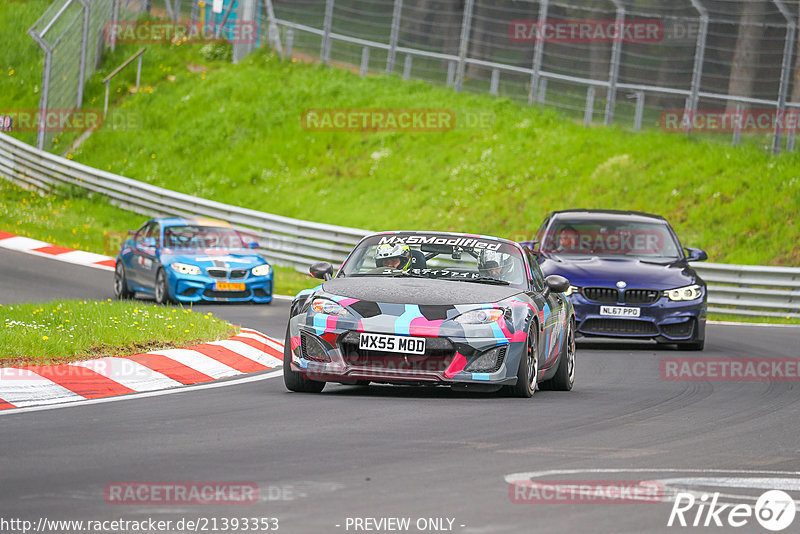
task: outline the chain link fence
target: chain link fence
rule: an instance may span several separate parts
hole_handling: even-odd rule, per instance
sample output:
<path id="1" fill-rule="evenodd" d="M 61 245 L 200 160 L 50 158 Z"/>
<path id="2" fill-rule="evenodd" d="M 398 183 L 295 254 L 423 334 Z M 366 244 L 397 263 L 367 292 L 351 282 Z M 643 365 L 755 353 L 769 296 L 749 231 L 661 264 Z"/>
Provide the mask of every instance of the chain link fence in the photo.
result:
<path id="1" fill-rule="evenodd" d="M 582 2 L 498 0 L 263 0 L 262 16 L 281 29 L 278 36 L 271 37 L 272 44 L 291 54 L 306 54 L 330 62 L 359 67 L 362 72 L 385 72 L 447 84 L 458 90 L 487 92 L 530 103 L 550 105 L 575 115 L 586 123 L 623 124 L 633 128 L 658 127 L 674 133 L 725 134 L 736 144 L 744 134 L 769 139 L 773 151 L 792 150 L 800 104 L 800 67 L 797 63 L 796 25 L 800 10 L 799 0 L 587 0 Z"/>

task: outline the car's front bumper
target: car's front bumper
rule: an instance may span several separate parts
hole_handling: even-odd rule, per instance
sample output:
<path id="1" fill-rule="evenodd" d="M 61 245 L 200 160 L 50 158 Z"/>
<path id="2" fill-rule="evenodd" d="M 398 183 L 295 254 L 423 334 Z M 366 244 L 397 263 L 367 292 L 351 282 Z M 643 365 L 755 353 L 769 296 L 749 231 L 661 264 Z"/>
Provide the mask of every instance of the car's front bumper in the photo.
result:
<path id="1" fill-rule="evenodd" d="M 466 337 L 426 337 L 426 350 L 424 355 L 364 350 L 358 348 L 358 339 L 361 332 L 355 325 L 346 325 L 340 329 L 317 330 L 305 324 L 304 315 L 292 318 L 290 325 L 290 337 L 285 342 L 290 345 L 292 370 L 300 372 L 311 380 L 351 383 L 362 381 L 412 385 L 435 385 L 496 387 L 516 383 L 517 367 L 525 346 L 525 342 L 510 342 L 504 337 L 486 337 L 486 329 L 480 329 L 484 336 Z M 491 363 L 478 367 L 470 366 L 482 355 Z M 396 335 L 394 331 L 369 331 L 378 334 Z"/>
<path id="2" fill-rule="evenodd" d="M 631 305 L 619 303 L 602 304 L 588 300 L 581 293 L 575 293 L 569 296 L 575 310 L 577 334 L 584 336 L 593 336 L 623 338 L 655 339 L 662 342 L 674 342 L 699 341 L 704 339 L 707 308 L 705 294 L 693 301 L 672 301 L 663 296 L 653 303 Z M 639 317 L 618 317 L 599 314 L 602 306 L 639 307 Z"/>
<path id="3" fill-rule="evenodd" d="M 272 301 L 273 285 L 273 275 L 263 276 L 249 276 L 242 279 L 229 280 L 213 278 L 205 275 L 182 275 L 170 270 L 168 277 L 171 296 L 178 302 L 187 303 L 204 301 L 217 302 L 245 302 L 250 301 L 258 303 L 268 303 Z M 243 289 L 232 290 L 218 289 L 217 283 L 228 283 L 243 284 Z"/>

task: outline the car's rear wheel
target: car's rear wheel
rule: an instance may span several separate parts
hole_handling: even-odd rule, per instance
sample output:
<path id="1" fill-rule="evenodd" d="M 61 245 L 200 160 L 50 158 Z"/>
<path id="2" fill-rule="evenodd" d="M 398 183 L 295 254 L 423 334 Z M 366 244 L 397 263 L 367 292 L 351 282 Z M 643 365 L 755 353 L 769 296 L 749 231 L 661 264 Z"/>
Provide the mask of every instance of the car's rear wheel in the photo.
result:
<path id="1" fill-rule="evenodd" d="M 291 349 L 290 332 L 288 326 L 287 327 L 284 343 L 284 352 L 283 371 L 284 383 L 287 389 L 294 392 L 311 393 L 318 393 L 322 391 L 325 386 L 326 382 L 314 381 L 307 379 L 302 373 L 291 370 Z"/>
<path id="2" fill-rule="evenodd" d="M 114 280 L 114 293 L 117 300 L 124 300 L 132 298 L 134 296 L 134 292 L 130 291 L 128 287 L 124 266 L 121 261 L 116 262 Z"/>
<path id="3" fill-rule="evenodd" d="M 169 289 L 166 274 L 163 269 L 159 269 L 156 278 L 154 293 L 155 299 L 158 304 L 164 304 L 172 302 L 172 298 L 169 294 Z"/>
<path id="4" fill-rule="evenodd" d="M 517 382 L 514 386 L 510 386 L 509 392 L 512 396 L 524 398 L 530 398 L 534 393 L 537 388 L 537 382 L 539 370 L 538 347 L 538 328 L 536 322 L 531 322 L 526 342 L 526 347 L 520 360 L 517 375 Z"/>
<path id="5" fill-rule="evenodd" d="M 553 378 L 542 383 L 540 387 L 542 389 L 562 391 L 570 391 L 573 387 L 574 383 L 575 365 L 576 350 L 575 341 L 575 329 L 574 320 L 569 320 L 567 324 L 567 329 L 565 337 L 565 341 L 561 348 L 558 367 Z"/>

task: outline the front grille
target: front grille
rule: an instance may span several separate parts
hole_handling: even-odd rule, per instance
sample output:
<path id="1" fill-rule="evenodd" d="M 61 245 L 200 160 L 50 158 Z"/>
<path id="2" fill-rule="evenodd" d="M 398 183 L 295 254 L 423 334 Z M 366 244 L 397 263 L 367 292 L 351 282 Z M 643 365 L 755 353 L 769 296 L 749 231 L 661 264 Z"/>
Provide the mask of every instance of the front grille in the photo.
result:
<path id="1" fill-rule="evenodd" d="M 507 350 L 507 346 L 502 346 L 502 347 L 491 349 L 487 352 L 494 354 L 495 360 L 489 368 L 475 368 L 474 365 L 480 358 L 476 358 L 472 363 L 466 366 L 465 370 L 470 372 L 487 373 L 493 373 L 498 371 L 502 366 Z M 487 353 L 483 353 L 484 357 Z"/>
<path id="2" fill-rule="evenodd" d="M 649 321 L 626 319 L 606 319 L 592 318 L 583 322 L 580 329 L 585 333 L 602 334 L 621 334 L 644 335 L 657 335 L 657 329 L 655 324 Z"/>
<path id="3" fill-rule="evenodd" d="M 679 338 L 688 337 L 692 335 L 694 324 L 694 319 L 690 319 L 684 322 L 662 325 L 661 327 L 662 333 L 667 336 L 675 338 Z"/>
<path id="4" fill-rule="evenodd" d="M 655 302 L 661 297 L 661 292 L 656 290 L 646 289 L 631 289 L 625 291 L 623 297 L 626 304 L 650 304 Z"/>
<path id="5" fill-rule="evenodd" d="M 455 354 L 455 348 L 449 339 L 441 338 L 426 338 L 426 350 L 424 355 L 408 354 L 361 349 L 359 347 L 359 332 L 350 331 L 339 338 L 340 348 L 346 363 L 355 367 L 365 367 L 375 370 L 382 371 L 387 370 L 425 372 L 441 372 L 447 369 Z"/>
<path id="6" fill-rule="evenodd" d="M 617 289 L 604 287 L 587 287 L 582 290 L 582 293 L 587 300 L 599 303 L 617 303 L 618 301 L 619 293 Z"/>
<path id="7" fill-rule="evenodd" d="M 223 278 L 238 279 L 245 278 L 247 275 L 248 269 L 234 269 L 229 272 L 228 270 L 221 268 L 208 268 L 207 271 L 208 275 L 214 278 Z"/>
<path id="8" fill-rule="evenodd" d="M 244 291 L 220 291 L 211 289 L 207 289 L 203 293 L 205 297 L 212 298 L 246 298 L 250 296 L 250 292 L 246 290 Z"/>

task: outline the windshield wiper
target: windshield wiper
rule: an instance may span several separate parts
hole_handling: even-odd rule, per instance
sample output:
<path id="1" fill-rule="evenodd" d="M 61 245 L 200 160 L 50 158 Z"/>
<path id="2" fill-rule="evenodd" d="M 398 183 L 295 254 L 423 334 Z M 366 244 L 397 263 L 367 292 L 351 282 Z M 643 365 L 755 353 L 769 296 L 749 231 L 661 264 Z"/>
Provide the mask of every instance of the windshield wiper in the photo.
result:
<path id="1" fill-rule="evenodd" d="M 485 283 L 497 285 L 510 285 L 509 281 L 488 277 L 467 278 L 457 277 L 444 277 L 438 279 L 472 282 L 481 283 Z"/>

